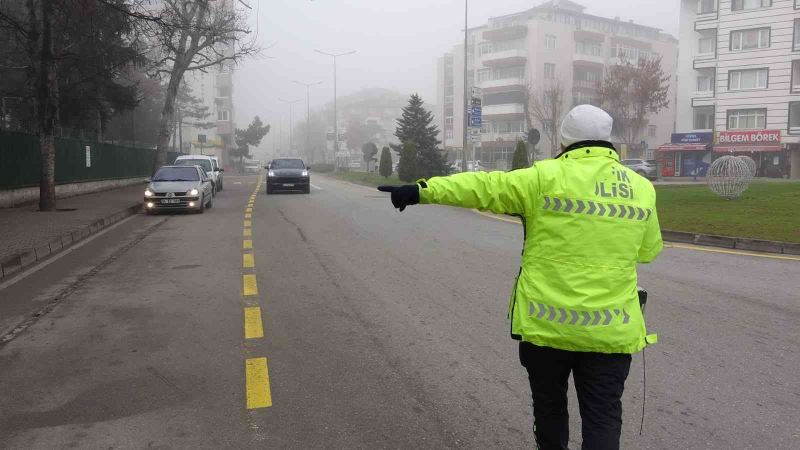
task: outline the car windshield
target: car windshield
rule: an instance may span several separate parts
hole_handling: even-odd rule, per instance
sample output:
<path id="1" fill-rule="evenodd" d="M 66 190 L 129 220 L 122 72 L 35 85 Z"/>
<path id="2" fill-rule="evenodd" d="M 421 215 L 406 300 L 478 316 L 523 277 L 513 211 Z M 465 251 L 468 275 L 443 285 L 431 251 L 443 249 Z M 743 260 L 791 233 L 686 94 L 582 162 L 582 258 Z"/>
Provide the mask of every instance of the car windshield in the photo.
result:
<path id="1" fill-rule="evenodd" d="M 211 160 L 199 159 L 180 159 L 175 162 L 175 165 L 196 165 L 200 166 L 207 172 L 213 171 L 212 170 Z"/>
<path id="2" fill-rule="evenodd" d="M 154 177 L 153 176 L 152 181 L 199 181 L 199 176 L 198 171 L 192 167 L 165 167 L 158 170 Z"/>
<path id="3" fill-rule="evenodd" d="M 304 164 L 302 160 L 296 159 L 278 159 L 272 161 L 271 169 L 303 169 L 305 168 Z"/>

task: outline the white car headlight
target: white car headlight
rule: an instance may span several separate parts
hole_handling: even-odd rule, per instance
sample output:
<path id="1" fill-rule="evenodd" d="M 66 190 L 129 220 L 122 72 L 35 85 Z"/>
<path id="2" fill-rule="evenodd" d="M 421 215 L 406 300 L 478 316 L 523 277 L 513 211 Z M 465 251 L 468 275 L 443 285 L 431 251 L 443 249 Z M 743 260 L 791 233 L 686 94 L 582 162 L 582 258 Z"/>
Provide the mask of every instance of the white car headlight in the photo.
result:
<path id="1" fill-rule="evenodd" d="M 199 193 L 198 189 L 192 189 L 189 191 L 189 195 L 192 196 L 197 196 Z"/>
<path id="2" fill-rule="evenodd" d="M 146 197 L 152 197 L 154 194 L 149 188 L 145 190 L 144 195 Z"/>
<path id="3" fill-rule="evenodd" d="M 309 174 L 307 170 L 303 170 L 301 174 L 302 177 L 307 177 Z"/>
<path id="4" fill-rule="evenodd" d="M 274 171 L 270 170 L 268 172 L 268 176 L 271 177 L 275 176 L 275 175 Z"/>

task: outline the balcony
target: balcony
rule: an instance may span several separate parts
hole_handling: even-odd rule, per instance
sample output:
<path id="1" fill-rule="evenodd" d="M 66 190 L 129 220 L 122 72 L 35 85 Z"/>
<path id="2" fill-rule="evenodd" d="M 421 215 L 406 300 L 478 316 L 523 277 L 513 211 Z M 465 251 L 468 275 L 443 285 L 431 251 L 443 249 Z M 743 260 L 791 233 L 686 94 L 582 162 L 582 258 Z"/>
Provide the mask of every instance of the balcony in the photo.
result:
<path id="1" fill-rule="evenodd" d="M 517 39 L 527 36 L 528 29 L 527 25 L 513 25 L 511 26 L 491 29 L 483 31 L 483 39 L 491 41 L 501 41 Z"/>
<path id="2" fill-rule="evenodd" d="M 578 65 L 595 65 L 604 66 L 606 62 L 606 58 L 601 55 L 592 55 L 575 53 L 573 56 L 573 63 L 576 63 Z"/>
<path id="3" fill-rule="evenodd" d="M 498 88 L 502 88 L 517 87 L 521 88 L 525 86 L 525 81 L 521 78 L 504 78 L 506 79 L 490 80 L 483 81 L 479 83 L 479 87 L 483 90 L 495 90 Z"/>
<path id="4" fill-rule="evenodd" d="M 698 55 L 694 58 L 693 63 L 693 69 L 699 70 L 700 69 L 715 69 L 717 61 L 714 53 L 709 55 Z"/>
<path id="5" fill-rule="evenodd" d="M 526 133 L 520 132 L 506 132 L 502 133 L 481 133 L 481 143 L 496 142 L 500 141 L 503 142 L 515 142 L 519 140 L 524 140 L 527 138 Z"/>
<path id="6" fill-rule="evenodd" d="M 491 117 L 494 119 L 506 119 L 517 118 L 524 114 L 524 106 L 521 104 L 515 103 L 513 104 L 503 104 L 484 106 L 482 110 L 482 115 L 485 117 Z"/>
<path id="7" fill-rule="evenodd" d="M 487 67 L 494 67 L 517 66 L 525 64 L 527 60 L 527 52 L 523 49 L 512 49 L 486 54 L 482 56 L 483 65 Z"/>
<path id="8" fill-rule="evenodd" d="M 601 82 L 592 80 L 573 80 L 573 88 L 577 88 L 583 90 L 597 90 Z"/>

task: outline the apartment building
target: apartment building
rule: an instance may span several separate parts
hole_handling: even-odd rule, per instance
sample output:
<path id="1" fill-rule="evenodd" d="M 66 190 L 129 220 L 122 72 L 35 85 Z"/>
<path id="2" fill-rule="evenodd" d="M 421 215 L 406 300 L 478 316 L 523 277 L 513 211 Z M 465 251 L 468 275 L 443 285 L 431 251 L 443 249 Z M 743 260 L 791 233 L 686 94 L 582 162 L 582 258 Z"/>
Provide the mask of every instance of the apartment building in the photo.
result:
<path id="1" fill-rule="evenodd" d="M 800 0 L 681 0 L 680 51 L 682 57 L 678 66 L 677 133 L 670 146 L 659 149 L 659 159 L 664 162 L 665 175 L 687 175 L 696 167 L 702 172 L 715 157 L 724 154 L 747 155 L 756 160 L 759 176 L 800 178 Z"/>
<path id="2" fill-rule="evenodd" d="M 649 124 L 637 142 L 645 141 L 628 149 L 631 156 L 652 157 L 655 148 L 670 140 L 675 121 L 675 74 L 678 46 L 677 39 L 654 28 L 615 18 L 607 18 L 586 14 L 583 5 L 565 0 L 552 0 L 526 11 L 489 19 L 488 23 L 468 30 L 467 69 L 467 87 L 478 86 L 482 90 L 483 123 L 475 156 L 485 165 L 498 169 L 508 169 L 517 139 L 524 137 L 529 125 L 542 131 L 549 130 L 553 123 L 540 123 L 528 114 L 527 98 L 558 85 L 564 94 L 563 113 L 578 104 L 599 104 L 597 87 L 609 66 L 619 63 L 621 55 L 635 64 L 640 58 L 661 56 L 663 69 L 670 79 L 670 106 L 649 118 Z M 464 52 L 462 43 L 438 59 L 437 76 L 437 113 L 444 148 L 458 153 L 463 147 L 463 132 Z M 548 158 L 558 153 L 558 143 L 549 141 L 544 136 L 538 146 Z"/>

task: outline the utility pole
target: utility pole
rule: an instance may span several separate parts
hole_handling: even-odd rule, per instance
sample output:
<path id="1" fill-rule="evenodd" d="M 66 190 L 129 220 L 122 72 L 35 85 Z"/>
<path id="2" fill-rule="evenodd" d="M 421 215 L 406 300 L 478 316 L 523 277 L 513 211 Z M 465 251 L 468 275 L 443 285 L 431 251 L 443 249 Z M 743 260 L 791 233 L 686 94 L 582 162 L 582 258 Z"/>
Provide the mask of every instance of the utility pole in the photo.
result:
<path id="1" fill-rule="evenodd" d="M 464 60 L 463 81 L 464 85 L 463 94 L 463 107 L 462 111 L 464 116 L 463 123 L 463 133 L 462 172 L 467 172 L 468 168 L 467 161 L 467 155 L 468 127 L 469 123 L 468 112 L 469 105 L 468 94 L 468 86 L 467 79 L 468 71 L 467 67 L 468 61 L 468 0 L 465 0 L 464 41 Z"/>
<path id="2" fill-rule="evenodd" d="M 305 86 L 307 91 L 307 110 L 306 133 L 306 152 L 310 152 L 309 155 L 309 162 L 316 163 L 314 156 L 315 152 L 311 149 L 310 144 L 310 87 L 321 84 L 322 82 L 309 83 L 305 83 L 294 80 L 293 82 L 300 85 Z"/>
<path id="3" fill-rule="evenodd" d="M 339 171 L 338 156 L 339 147 L 338 143 L 339 139 L 338 126 L 337 97 L 337 58 L 340 57 L 356 53 L 356 50 L 335 54 L 324 52 L 320 50 L 315 50 L 316 52 L 333 58 L 334 68 L 334 171 Z"/>
<path id="4" fill-rule="evenodd" d="M 292 154 L 293 148 L 293 142 L 292 138 L 293 132 L 292 126 L 293 104 L 301 101 L 301 99 L 289 100 L 279 99 L 279 101 L 289 104 L 289 150 L 290 156 L 295 156 Z"/>

